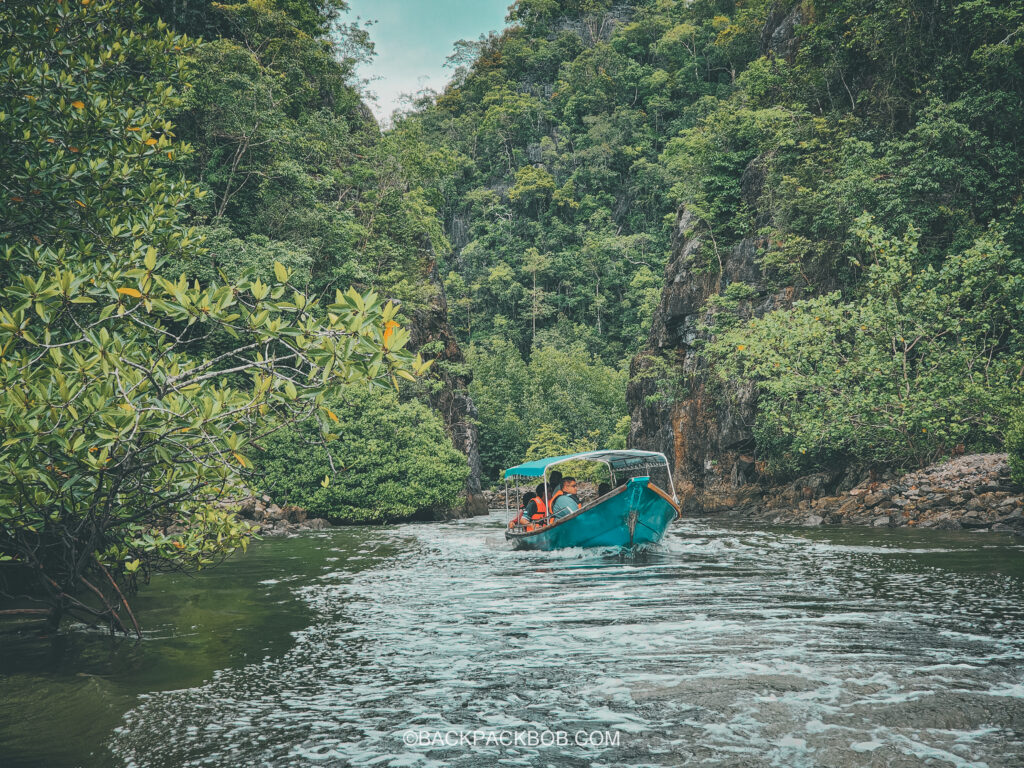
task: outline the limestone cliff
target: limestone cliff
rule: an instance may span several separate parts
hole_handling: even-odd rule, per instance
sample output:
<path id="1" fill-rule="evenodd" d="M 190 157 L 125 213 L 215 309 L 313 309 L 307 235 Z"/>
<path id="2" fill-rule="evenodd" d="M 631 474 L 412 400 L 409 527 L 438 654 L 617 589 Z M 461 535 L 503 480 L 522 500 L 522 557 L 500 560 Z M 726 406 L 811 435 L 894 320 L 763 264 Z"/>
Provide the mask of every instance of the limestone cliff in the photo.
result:
<path id="1" fill-rule="evenodd" d="M 713 318 L 705 309 L 708 299 L 733 283 L 744 283 L 753 289 L 751 297 L 736 310 L 744 317 L 758 316 L 800 298 L 795 287 L 774 288 L 768 285 L 757 263 L 758 241 L 750 237 L 721 250 L 712 242 L 718 263 L 709 268 L 702 248 L 705 226 L 684 207 L 677 214 L 671 257 L 665 271 L 665 284 L 646 347 L 632 362 L 627 401 L 631 414 L 629 446 L 664 452 L 672 464 L 676 488 L 687 512 L 715 511 L 738 504 L 745 495 L 759 495 L 757 462 L 755 458 L 752 429 L 755 420 L 757 392 L 753 384 L 741 383 L 725 388 L 717 382 L 699 353 L 699 340 L 709 332 L 701 329 L 713 323 Z M 770 14 L 761 37 L 763 53 L 789 57 L 795 30 L 800 20 L 800 5 L 788 9 L 784 3 Z M 754 159 L 742 177 L 742 191 L 745 204 L 756 213 L 763 182 L 759 159 Z M 766 223 L 761 215 L 754 230 Z"/>
<path id="2" fill-rule="evenodd" d="M 465 360 L 449 324 L 447 301 L 435 262 L 431 262 L 428 271 L 429 282 L 435 287 L 435 297 L 427 309 L 415 312 L 411 326 L 411 349 L 419 349 L 426 345 L 441 346 L 433 366 L 442 386 L 430 395 L 430 403 L 441 414 L 454 446 L 466 456 L 470 471 L 466 484 L 464 504 L 452 511 L 454 516 L 469 516 L 486 513 L 487 506 L 481 490 L 482 471 L 479 454 L 475 407 L 467 390 L 471 375 L 464 367 Z"/>
<path id="3" fill-rule="evenodd" d="M 739 309 L 745 316 L 760 315 L 793 299 L 792 288 L 778 293 L 768 291 L 755 260 L 757 242 L 747 239 L 721 254 L 722 271 L 708 270 L 698 256 L 702 239 L 689 229 L 697 223 L 685 208 L 677 218 L 672 257 L 667 267 L 663 295 L 655 314 L 647 348 L 633 360 L 627 400 L 631 412 L 630 447 L 664 452 L 672 464 L 676 488 L 687 512 L 711 511 L 735 503 L 738 490 L 757 480 L 752 437 L 757 392 L 752 385 L 742 384 L 726 392 L 713 390 L 716 386 L 695 345 L 707 333 L 700 328 L 713 320 L 704 308 L 709 298 L 734 281 L 753 286 L 755 295 Z"/>

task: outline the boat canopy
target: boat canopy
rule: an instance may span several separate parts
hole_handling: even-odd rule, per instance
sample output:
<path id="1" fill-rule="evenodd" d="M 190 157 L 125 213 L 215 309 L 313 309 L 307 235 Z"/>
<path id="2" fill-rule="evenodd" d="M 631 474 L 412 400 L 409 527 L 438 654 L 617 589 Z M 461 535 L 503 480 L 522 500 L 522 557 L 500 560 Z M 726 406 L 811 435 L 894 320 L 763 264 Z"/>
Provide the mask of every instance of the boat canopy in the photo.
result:
<path id="1" fill-rule="evenodd" d="M 667 465 L 666 457 L 661 453 L 638 450 L 599 450 L 533 460 L 505 470 L 503 477 L 507 479 L 513 477 L 543 477 L 548 467 L 568 461 L 575 460 L 597 461 L 609 464 L 613 470 L 636 468 L 649 465 L 654 466 Z"/>

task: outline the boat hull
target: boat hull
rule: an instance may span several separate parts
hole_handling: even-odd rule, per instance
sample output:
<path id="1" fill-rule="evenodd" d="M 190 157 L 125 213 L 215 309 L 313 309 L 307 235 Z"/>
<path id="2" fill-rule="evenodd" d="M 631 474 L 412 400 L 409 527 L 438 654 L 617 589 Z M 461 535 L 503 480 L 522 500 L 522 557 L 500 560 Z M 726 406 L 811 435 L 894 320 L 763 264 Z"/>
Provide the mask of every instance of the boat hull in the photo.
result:
<path id="1" fill-rule="evenodd" d="M 552 550 L 573 547 L 628 547 L 659 542 L 672 519 L 678 515 L 678 508 L 669 496 L 652 484 L 648 477 L 637 477 L 630 480 L 625 486 L 568 516 L 557 520 L 551 524 L 529 531 L 519 528 L 506 530 L 506 537 L 518 549 Z"/>

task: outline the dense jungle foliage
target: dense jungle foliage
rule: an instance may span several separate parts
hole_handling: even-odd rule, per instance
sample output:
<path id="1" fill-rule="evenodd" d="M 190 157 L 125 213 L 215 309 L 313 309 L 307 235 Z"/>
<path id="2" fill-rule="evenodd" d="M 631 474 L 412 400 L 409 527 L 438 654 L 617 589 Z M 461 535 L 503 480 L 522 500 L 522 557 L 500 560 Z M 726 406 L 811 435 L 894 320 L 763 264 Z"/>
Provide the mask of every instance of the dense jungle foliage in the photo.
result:
<path id="1" fill-rule="evenodd" d="M 1024 218 L 1022 136 L 1024 132 L 1024 8 L 1009 0 L 850 0 L 838 3 L 715 0 L 675 1 L 521 0 L 511 6 L 507 30 L 456 46 L 453 84 L 396 125 L 395 135 L 429 136 L 456 156 L 460 173 L 427 187 L 454 246 L 446 281 L 451 318 L 471 351 L 487 471 L 518 459 L 541 423 L 530 409 L 532 394 L 513 382 L 539 349 L 588 350 L 570 366 L 624 370 L 624 358 L 641 347 L 659 294 L 674 213 L 684 205 L 693 222 L 687 236 L 701 240 L 697 270 L 718 276 L 721 300 L 712 302 L 705 359 L 725 382 L 752 379 L 761 385 L 756 452 L 779 475 L 843 461 L 917 464 L 965 443 L 975 449 L 1001 446 L 1010 405 L 1021 400 Z M 758 287 L 722 284 L 722 257 L 740 243 L 753 243 L 764 281 Z M 603 426 L 573 414 L 555 427 L 576 441 L 592 430 L 601 443 L 624 411 L 609 399 Z M 775 294 L 823 298 L 791 308 L 781 298 L 777 314 L 747 325 L 753 307 Z M 510 382 L 511 403 L 492 405 L 496 378 Z M 681 379 L 666 390 L 685 393 L 688 382 L 668 364 L 667 375 Z M 566 381 L 577 399 L 587 391 Z"/>
<path id="2" fill-rule="evenodd" d="M 416 164 L 402 159 L 427 153 L 423 146 L 409 139 L 399 146 L 382 134 L 355 87 L 354 66 L 372 56 L 372 45 L 364 29 L 345 21 L 346 3 L 335 0 L 314 3 L 294 1 L 215 3 L 204 0 L 157 2 L 154 11 L 184 33 L 202 36 L 203 42 L 186 61 L 189 84 L 175 120 L 179 134 L 194 147 L 182 171 L 209 191 L 202 205 L 192 207 L 191 218 L 204 242 L 205 252 L 178 265 L 191 279 L 206 280 L 247 275 L 269 279 L 275 261 L 284 264 L 311 295 L 331 296 L 338 287 L 373 289 L 400 306 L 400 323 L 437 302 L 440 288 L 430 278 L 433 264 L 448 248 L 438 217 L 416 182 Z M 454 451 L 438 416 L 413 401 L 400 403 L 392 397 L 370 395 L 358 412 L 336 399 L 334 432 L 345 439 L 328 443 L 322 438 L 319 418 L 295 425 L 258 443 L 256 484 L 273 495 L 344 523 L 393 520 L 454 505 L 466 475 L 446 466 Z M 382 451 L 377 460 L 391 463 L 359 479 L 335 467 L 353 466 L 355 447 Z M 402 475 L 418 477 L 401 492 L 387 490 Z M 404 389 L 405 400 L 424 396 L 429 384 Z M 281 453 L 281 446 L 304 441 L 308 449 Z M 400 436 L 390 431 L 396 419 L 410 422 Z M 432 480 L 426 462 L 432 454 L 438 463 Z M 346 402 L 362 396 L 349 391 Z M 325 473 L 334 479 L 322 488 Z"/>
<path id="3" fill-rule="evenodd" d="M 1024 485 L 1024 406 L 1012 412 L 1007 432 L 1006 447 L 1009 454 L 1009 462 L 1013 479 L 1018 483 Z"/>
<path id="4" fill-rule="evenodd" d="M 339 393 L 326 401 L 338 423 L 324 436 L 316 422 L 297 423 L 266 438 L 256 466 L 279 504 L 297 504 L 312 514 L 342 523 L 396 522 L 424 513 L 444 513 L 452 507 L 452 501 L 463 488 L 469 470 L 464 456 L 451 445 L 439 416 L 418 401 L 399 402 L 394 393 L 378 394 L 355 388 Z"/>
<path id="5" fill-rule="evenodd" d="M 463 475 L 437 418 L 421 405 L 435 383 L 411 382 L 426 367 L 405 350 L 410 322 L 446 311 L 467 362 L 447 361 L 449 374 L 472 377 L 486 479 L 525 457 L 625 443 L 629 427 L 625 396 L 629 359 L 645 346 L 681 207 L 688 212 L 698 275 L 717 281 L 696 349 L 727 399 L 737 382 L 754 381 L 760 394 L 755 434 L 757 459 L 777 477 L 845 462 L 918 465 L 957 448 L 1007 448 L 1023 474 L 1024 278 L 1024 7 L 1011 0 L 635 0 L 517 0 L 503 31 L 455 46 L 451 84 L 440 94 L 423 93 L 383 134 L 363 102 L 355 71 L 374 54 L 368 31 L 349 21 L 344 0 L 154 0 L 147 4 L 38 0 L 0 8 L 0 170 L 3 260 L 0 264 L 0 577 L 9 596 L 31 571 L 33 600 L 15 610 L 56 617 L 68 611 L 121 626 L 131 619 L 123 593 L 150 571 L 210 564 L 247 540 L 244 525 L 210 502 L 249 483 L 290 483 L 288 493 L 346 521 L 402 517 L 449 504 Z M 739 246 L 756 251 L 757 280 L 726 284 L 722 261 Z M 395 456 L 392 468 L 376 459 L 363 478 L 347 474 L 353 445 Z M 675 398 L 687 392 L 687 377 L 667 358 L 658 370 Z M 398 394 L 330 394 L 369 382 L 382 383 Z"/>
<path id="6" fill-rule="evenodd" d="M 0 615 L 44 617 L 53 626 L 66 614 L 126 630 L 135 620 L 126 597 L 153 571 L 209 566 L 248 542 L 250 527 L 214 502 L 252 482 L 253 455 L 265 435 L 292 421 L 314 419 L 325 433 L 336 419 L 324 403 L 324 393 L 343 385 L 397 386 L 397 376 L 412 380 L 427 367 L 403 349 L 411 335 L 399 322 L 398 305 L 371 291 L 309 291 L 312 282 L 287 258 L 266 259 L 258 272 L 238 269 L 200 281 L 180 268 L 210 258 L 194 216 L 209 200 L 209 189 L 183 173 L 194 150 L 174 129 L 200 48 L 132 3 L 67 4 L 57 1 L 5 5 L 0 12 L 2 106 L 0 110 L 0 211 L 3 220 L 0 307 L 0 592 L 13 605 Z"/>

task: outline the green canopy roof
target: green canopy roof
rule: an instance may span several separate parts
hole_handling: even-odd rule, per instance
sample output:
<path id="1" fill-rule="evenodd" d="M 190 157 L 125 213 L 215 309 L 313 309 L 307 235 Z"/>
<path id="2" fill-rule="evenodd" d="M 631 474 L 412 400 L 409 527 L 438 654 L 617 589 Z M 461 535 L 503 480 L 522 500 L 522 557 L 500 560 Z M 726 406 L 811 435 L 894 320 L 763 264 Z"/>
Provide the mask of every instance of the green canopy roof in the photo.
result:
<path id="1" fill-rule="evenodd" d="M 637 450 L 600 450 L 552 457 L 530 461 L 508 469 L 504 473 L 504 478 L 517 477 L 543 477 L 549 466 L 571 460 L 581 460 L 607 462 L 616 470 L 646 465 L 667 463 L 665 456 L 661 453 Z"/>

